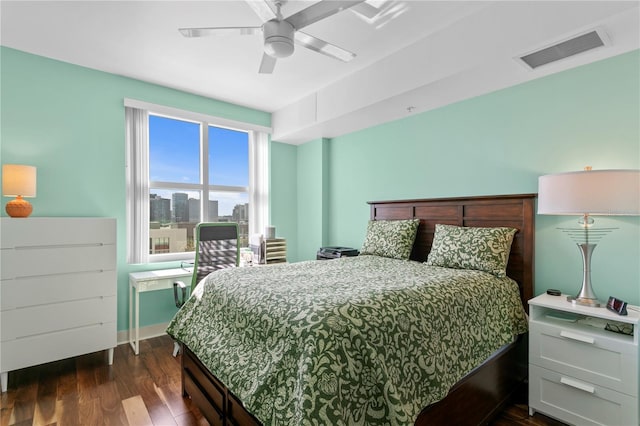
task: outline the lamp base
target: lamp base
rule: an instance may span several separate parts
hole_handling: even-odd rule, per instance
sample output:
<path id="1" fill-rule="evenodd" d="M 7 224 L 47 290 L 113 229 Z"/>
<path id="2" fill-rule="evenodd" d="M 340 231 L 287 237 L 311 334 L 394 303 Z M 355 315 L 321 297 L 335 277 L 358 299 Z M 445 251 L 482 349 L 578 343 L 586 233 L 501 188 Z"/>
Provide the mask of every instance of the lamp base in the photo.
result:
<path id="1" fill-rule="evenodd" d="M 591 255 L 597 244 L 585 242 L 577 244 L 582 256 L 583 264 L 583 281 L 582 286 L 579 292 L 575 297 L 571 296 L 567 296 L 567 301 L 571 302 L 573 305 L 577 305 L 593 307 L 600 307 L 601 305 L 596 296 L 592 288 L 591 283 L 590 271 L 591 269 Z"/>
<path id="2" fill-rule="evenodd" d="M 5 209 L 7 213 L 10 217 L 17 218 L 25 218 L 29 216 L 33 211 L 33 207 L 30 202 L 23 199 L 22 196 L 17 196 L 17 198 L 7 203 Z"/>
<path id="3" fill-rule="evenodd" d="M 596 299 L 594 299 L 582 297 L 567 296 L 567 301 L 572 303 L 573 305 L 577 305 L 593 307 L 600 307 L 601 303 Z"/>

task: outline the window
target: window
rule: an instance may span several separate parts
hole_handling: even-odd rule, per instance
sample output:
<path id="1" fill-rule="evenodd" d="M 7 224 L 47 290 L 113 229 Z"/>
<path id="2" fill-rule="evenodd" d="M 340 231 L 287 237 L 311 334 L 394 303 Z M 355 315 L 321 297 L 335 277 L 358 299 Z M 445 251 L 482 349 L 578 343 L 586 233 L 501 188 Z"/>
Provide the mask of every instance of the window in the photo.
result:
<path id="1" fill-rule="evenodd" d="M 248 232 L 249 132 L 213 126 L 203 122 L 193 122 L 149 113 L 148 123 L 150 188 L 149 195 L 149 234 L 152 239 L 161 238 L 169 239 L 169 253 L 190 252 L 194 250 L 194 231 L 196 224 L 202 221 L 211 222 L 237 222 L 239 226 L 239 243 L 242 248 L 248 246 Z M 161 253 L 150 246 L 149 254 Z"/>
<path id="2" fill-rule="evenodd" d="M 264 228 L 267 209 L 265 193 L 268 187 L 266 171 L 267 133 L 223 125 L 225 120 L 152 105 L 147 110 L 127 107 L 127 209 L 128 259 L 130 263 L 140 263 L 193 258 L 195 225 L 200 222 L 238 222 L 240 246 L 249 246 L 249 233 Z M 216 121 L 224 121 L 220 126 Z"/>

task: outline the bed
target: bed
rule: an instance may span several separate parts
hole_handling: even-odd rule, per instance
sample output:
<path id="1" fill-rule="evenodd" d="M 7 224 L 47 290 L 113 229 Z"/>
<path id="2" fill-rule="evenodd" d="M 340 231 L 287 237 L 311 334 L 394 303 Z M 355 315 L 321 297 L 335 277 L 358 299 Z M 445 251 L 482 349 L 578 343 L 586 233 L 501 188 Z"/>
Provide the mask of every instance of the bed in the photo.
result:
<path id="1" fill-rule="evenodd" d="M 526 323 L 523 312 L 533 294 L 534 194 L 518 195 L 370 202 L 372 224 L 415 222 L 419 224 L 410 251 L 410 261 L 368 256 L 230 271 L 216 273 L 207 285 L 200 285 L 193 293 L 191 305 L 209 307 L 209 317 L 196 313 L 200 308 L 183 307 L 169 327 L 168 332 L 183 344 L 182 373 L 183 396 L 189 396 L 211 424 L 264 424 L 484 424 L 496 414 L 526 377 Z M 506 266 L 507 279 L 476 271 L 463 271 L 424 265 L 436 234 L 449 225 L 471 228 L 516 228 Z M 454 296 L 476 300 L 478 308 L 463 307 L 468 324 L 458 330 L 449 298 Z M 428 315 L 445 310 L 452 320 L 450 325 L 437 317 L 427 317 L 434 324 L 425 338 L 422 327 L 412 327 Z M 309 295 L 317 285 L 304 286 L 322 276 L 329 278 L 321 287 L 325 294 L 322 302 Z M 507 325 L 485 326 L 485 316 L 513 317 Z M 450 350 L 457 335 L 473 350 Z M 425 274 L 447 278 L 447 286 L 436 287 Z M 300 310 L 293 324 L 279 320 L 294 312 L 287 300 Z M 490 295 L 473 294 L 467 289 L 484 286 L 489 282 Z M 353 269 L 361 280 L 357 286 L 344 279 Z M 260 286 L 271 276 L 278 277 L 282 285 Z M 390 332 L 376 333 L 383 323 L 393 323 Z M 511 307 L 495 302 L 500 297 L 511 298 Z M 430 304 L 416 303 L 413 296 L 434 301 Z M 260 299 L 268 301 L 269 311 L 259 305 Z M 260 348 L 248 347 L 245 341 L 255 341 Z M 294 368 L 294 378 L 281 371 Z M 454 286 L 463 279 L 467 281 L 459 288 Z M 438 361 L 426 358 L 429 351 Z M 388 316 L 383 308 L 393 306 Z M 396 288 L 396 280 L 404 283 Z M 512 334 L 521 334 L 515 341 Z"/>

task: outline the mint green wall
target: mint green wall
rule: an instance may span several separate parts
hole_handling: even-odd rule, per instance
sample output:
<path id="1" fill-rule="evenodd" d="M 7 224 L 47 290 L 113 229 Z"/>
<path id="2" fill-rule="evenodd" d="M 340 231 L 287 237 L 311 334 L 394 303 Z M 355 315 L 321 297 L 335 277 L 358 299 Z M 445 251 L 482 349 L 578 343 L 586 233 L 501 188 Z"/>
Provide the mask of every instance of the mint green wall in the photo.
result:
<path id="1" fill-rule="evenodd" d="M 329 140 L 325 139 L 318 139 L 299 146 L 297 154 L 297 178 L 298 186 L 297 190 L 298 222 L 298 250 L 296 259 L 300 260 L 309 259 L 315 259 L 318 248 L 326 245 L 328 230 L 328 207 L 327 203 L 328 195 L 328 173 L 327 149 Z"/>
<path id="2" fill-rule="evenodd" d="M 289 261 L 296 261 L 298 249 L 297 241 L 298 229 L 297 183 L 297 147 L 293 145 L 272 142 L 270 146 L 270 209 L 271 225 L 276 227 L 277 236 L 287 238 L 287 257 Z"/>
<path id="3" fill-rule="evenodd" d="M 93 216 L 116 217 L 118 225 L 118 330 L 128 328 L 128 272 L 177 266 L 173 264 L 137 265 L 131 266 L 126 263 L 125 194 L 125 140 L 123 99 L 126 97 L 231 119 L 270 126 L 270 114 L 158 86 L 49 59 L 2 47 L 0 51 L 1 79 L 1 91 L 0 162 L 5 163 L 23 163 L 38 167 L 37 197 L 31 200 L 34 207 L 33 216 Z M 147 293 L 141 299 L 141 326 L 168 321 L 174 315 L 173 297 L 170 291 Z"/>
<path id="4" fill-rule="evenodd" d="M 640 52 L 635 51 L 623 55 L 564 72 L 330 140 L 325 162 L 328 167 L 328 244 L 361 247 L 370 211 L 366 201 L 375 200 L 537 192 L 537 177 L 543 174 L 583 169 L 586 164 L 596 169 L 615 168 L 640 168 Z M 598 226 L 620 228 L 602 240 L 593 254 L 592 273 L 594 289 L 601 300 L 613 295 L 636 304 L 640 304 L 640 217 L 596 218 Z M 573 226 L 578 218 L 546 216 L 536 216 L 536 292 L 540 293 L 551 287 L 572 294 L 579 290 L 582 276 L 581 258 L 575 244 L 555 228 Z M 317 167 L 307 170 L 305 152 L 318 142 L 312 140 L 310 148 L 300 145 L 297 173 L 301 184 L 313 183 Z M 318 232 L 299 226 L 298 240 L 302 241 Z M 308 250 L 298 256 L 300 260 L 311 258 Z"/>

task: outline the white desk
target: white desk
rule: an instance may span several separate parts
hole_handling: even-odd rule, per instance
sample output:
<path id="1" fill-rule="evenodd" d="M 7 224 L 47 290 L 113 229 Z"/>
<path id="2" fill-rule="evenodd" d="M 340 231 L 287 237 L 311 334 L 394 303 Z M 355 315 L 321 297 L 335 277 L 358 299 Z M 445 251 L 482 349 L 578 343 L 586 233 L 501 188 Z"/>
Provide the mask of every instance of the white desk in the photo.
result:
<path id="1" fill-rule="evenodd" d="M 180 268 L 169 269 L 129 273 L 129 343 L 137 356 L 139 353 L 139 301 L 140 293 L 168 289 L 172 288 L 174 280 L 179 280 L 184 281 L 188 288 L 190 288 L 192 273 L 192 269 Z M 134 319 L 134 310 L 135 312 L 135 322 Z"/>

